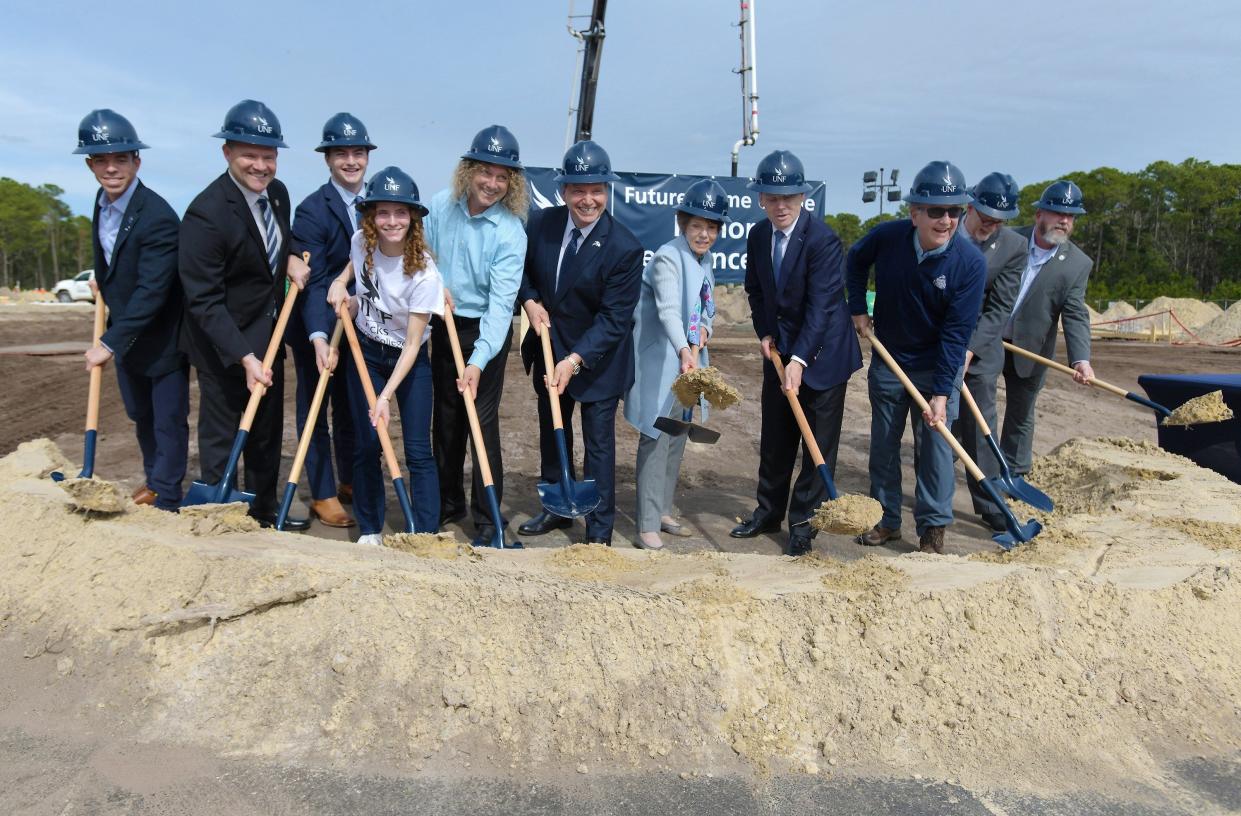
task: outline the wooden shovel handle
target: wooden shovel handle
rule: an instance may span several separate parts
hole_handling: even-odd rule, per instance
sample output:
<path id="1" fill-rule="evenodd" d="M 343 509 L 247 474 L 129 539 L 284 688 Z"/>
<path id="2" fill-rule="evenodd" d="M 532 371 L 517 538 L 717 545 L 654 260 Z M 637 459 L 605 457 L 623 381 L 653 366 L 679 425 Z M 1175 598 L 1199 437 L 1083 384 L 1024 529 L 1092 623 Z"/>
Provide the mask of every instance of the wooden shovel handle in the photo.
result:
<path id="1" fill-rule="evenodd" d="M 338 316 L 351 350 L 357 372 L 370 408 L 374 409 L 377 399 L 357 336 L 347 303 L 342 303 L 340 312 Z M 387 423 L 382 421 L 376 429 L 388 470 L 393 479 L 400 477 L 400 472 L 388 433 Z"/>
<path id="2" fill-rule="evenodd" d="M 550 383 L 555 367 L 550 336 L 550 323 L 539 326 L 535 326 L 535 330 L 539 332 L 541 342 L 547 381 L 546 386 L 551 407 L 553 425 L 553 429 L 563 429 L 563 422 L 559 399 L 559 395 L 554 393 L 554 388 Z"/>
<path id="3" fill-rule="evenodd" d="M 262 361 L 262 366 L 265 371 L 272 368 L 283 341 L 284 334 L 295 304 L 299 289 L 294 286 L 287 292 Z M 239 427 L 242 430 L 249 431 L 267 387 L 257 383 L 251 394 Z M 303 252 L 303 260 L 309 265 L 310 252 Z"/>
<path id="4" fill-rule="evenodd" d="M 89 376 L 88 400 L 85 431 L 97 430 L 103 370 L 103 366 L 94 366 L 90 369 Z M 93 327 L 93 347 L 98 348 L 102 346 L 101 339 L 106 327 L 106 308 L 102 292 L 96 289 L 95 294 L 94 320 Z"/>
<path id="5" fill-rule="evenodd" d="M 991 430 L 981 411 L 977 405 L 968 387 L 963 381 L 960 387 L 960 393 L 967 405 L 984 436 L 991 436 Z"/>
<path id="6" fill-rule="evenodd" d="M 1013 353 L 1034 361 L 1054 370 L 1073 376 L 1077 374 L 1075 369 L 1015 345 L 1007 341 L 1003 341 L 1004 348 Z M 1122 388 L 1098 379 L 1093 378 L 1088 380 L 1088 384 L 1110 392 L 1122 397 L 1127 397 L 1129 392 Z"/>
<path id="7" fill-rule="evenodd" d="M 494 484 L 474 399 L 467 389 L 462 394 L 471 430 L 475 454 L 478 461 L 482 483 L 486 486 Z M 464 378 L 465 364 L 455 324 L 452 308 L 446 305 L 443 319 L 447 330 L 458 378 Z M 557 399 L 555 407 L 559 408 Z"/>
<path id="8" fill-rule="evenodd" d="M 781 384 L 781 389 L 787 398 L 808 450 L 816 467 L 824 465 L 825 462 L 798 398 L 792 391 L 784 389 L 783 384 L 785 371 L 778 352 L 773 345 L 770 351 L 770 358 Z"/>
<path id="9" fill-rule="evenodd" d="M 297 483 L 309 448 L 322 404 L 330 378 L 334 373 L 332 369 L 325 368 L 320 375 L 309 409 L 307 419 L 296 452 L 288 479 L 289 482 Z M 333 350 L 337 349 L 343 332 L 343 322 L 339 317 L 329 342 L 329 348 Z"/>
<path id="10" fill-rule="evenodd" d="M 929 405 L 918 389 L 897 364 L 880 341 L 874 336 L 873 332 L 869 331 L 865 334 L 870 341 L 874 351 L 878 353 L 890 370 L 894 372 L 901 381 L 907 392 L 924 413 L 930 413 Z M 986 477 L 943 422 L 936 422 L 933 427 L 940 433 L 963 463 L 970 474 L 976 481 L 983 482 Z"/>

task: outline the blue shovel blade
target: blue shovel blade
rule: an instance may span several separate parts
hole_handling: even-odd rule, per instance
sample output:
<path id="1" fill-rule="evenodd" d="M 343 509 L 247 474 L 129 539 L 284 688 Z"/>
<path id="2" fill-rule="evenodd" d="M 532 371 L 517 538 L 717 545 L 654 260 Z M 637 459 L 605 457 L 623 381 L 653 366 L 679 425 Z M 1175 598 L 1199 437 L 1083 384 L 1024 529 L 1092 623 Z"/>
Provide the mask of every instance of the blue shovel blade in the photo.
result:
<path id="1" fill-rule="evenodd" d="M 1033 519 L 1022 525 L 1015 523 L 1015 517 L 1009 520 L 1009 531 L 993 534 L 993 540 L 1005 550 L 1010 550 L 1018 544 L 1028 542 L 1038 535 L 1042 530 L 1041 524 Z"/>
<path id="2" fill-rule="evenodd" d="M 1029 483 L 1022 476 L 1010 476 L 1006 478 L 1001 477 L 1001 482 L 1004 486 L 1005 492 L 1012 497 L 1021 501 L 1041 511 L 1050 512 L 1054 509 L 1054 503 L 1049 496 Z"/>
<path id="3" fill-rule="evenodd" d="M 555 515 L 567 518 L 582 517 L 594 511 L 602 501 L 594 479 L 589 479 L 579 482 L 571 481 L 566 485 L 559 483 L 538 483 L 537 488 L 543 508 Z"/>
<path id="4" fill-rule="evenodd" d="M 223 503 L 244 502 L 252 505 L 255 498 L 255 494 L 229 488 L 222 498 L 220 494 L 220 486 L 207 484 L 199 481 L 194 481 L 180 503 L 180 507 L 214 503 Z"/>

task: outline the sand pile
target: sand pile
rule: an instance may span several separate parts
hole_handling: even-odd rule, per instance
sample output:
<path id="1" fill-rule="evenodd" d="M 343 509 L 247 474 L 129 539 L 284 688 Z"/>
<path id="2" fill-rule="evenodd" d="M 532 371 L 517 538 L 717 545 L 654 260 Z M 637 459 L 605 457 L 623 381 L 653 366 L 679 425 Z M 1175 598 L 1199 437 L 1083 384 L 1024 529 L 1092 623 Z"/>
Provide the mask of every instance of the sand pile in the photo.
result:
<path id="1" fill-rule="evenodd" d="M 1110 304 L 1106 310 L 1100 316 L 1101 321 L 1111 321 L 1131 317 L 1137 314 L 1137 309 L 1126 301 L 1118 301 Z"/>
<path id="2" fill-rule="evenodd" d="M 249 505 L 243 502 L 222 503 L 212 503 L 182 507 L 179 512 L 180 518 L 188 523 L 189 534 L 202 537 L 210 537 L 228 534 L 253 532 L 261 529 L 258 521 L 249 515 Z"/>
<path id="3" fill-rule="evenodd" d="M 705 398 L 713 408 L 725 409 L 741 402 L 741 396 L 738 390 L 725 381 L 721 372 L 712 365 L 702 368 L 697 368 L 679 375 L 673 382 L 671 388 L 677 400 L 682 406 L 689 407 L 698 404 L 700 398 Z"/>
<path id="4" fill-rule="evenodd" d="M 742 286 L 738 285 L 717 285 L 713 291 L 713 298 L 717 309 L 712 325 L 718 327 L 739 325 L 748 322 L 751 318 L 751 313 L 748 298 Z"/>
<path id="5" fill-rule="evenodd" d="M 401 533 L 384 537 L 384 546 L 425 558 L 448 560 L 464 559 L 471 560 L 482 560 L 480 556 L 469 543 L 457 541 L 451 533 L 435 534 Z"/>
<path id="6" fill-rule="evenodd" d="M 1210 343 L 1224 343 L 1241 337 L 1241 301 L 1232 304 L 1228 309 L 1205 325 L 1195 333 L 1203 340 Z"/>
<path id="7" fill-rule="evenodd" d="M 81 511 L 108 514 L 123 512 L 127 504 L 126 497 L 115 483 L 94 478 L 69 478 L 56 483 L 68 495 L 75 507 Z"/>
<path id="8" fill-rule="evenodd" d="M 1174 409 L 1171 415 L 1164 418 L 1162 424 L 1174 426 L 1185 426 L 1224 421 L 1234 418 L 1233 411 L 1224 403 L 1222 390 L 1218 390 L 1191 399 Z"/>
<path id="9" fill-rule="evenodd" d="M 1097 475 L 1125 469 L 1126 485 L 1075 514 L 1062 505 L 1049 524 L 1077 537 L 1059 564 L 988 563 L 917 554 L 845 565 L 753 555 L 694 557 L 581 547 L 484 552 L 482 560 L 419 558 L 399 551 L 264 531 L 207 538 L 189 536 L 183 518 L 135 511 L 99 521 L 71 511 L 62 492 L 36 476 L 53 462 L 1 460 L 0 636 L 49 666 L 49 681 L 91 690 L 77 714 L 119 717 L 146 737 L 207 746 L 234 755 L 345 765 L 516 774 L 524 778 L 552 769 L 714 771 L 832 767 L 834 773 L 896 773 L 1046 791 L 1098 790 L 1114 777 L 1160 781 L 1163 761 L 1241 750 L 1241 553 L 1208 547 L 1166 523 L 1189 516 L 1216 524 L 1241 525 L 1241 487 L 1150 446 L 1080 440 L 1060 448 L 1042 486 L 1060 500 L 1081 488 L 1066 462 Z"/>
<path id="10" fill-rule="evenodd" d="M 1192 298 L 1175 298 L 1164 296 L 1159 296 L 1137 313 L 1141 315 L 1151 315 L 1170 310 L 1175 313 L 1178 320 L 1188 328 L 1195 331 L 1210 322 L 1223 313 L 1223 309 L 1214 303 L 1206 302 Z"/>
<path id="11" fill-rule="evenodd" d="M 881 520 L 883 511 L 880 503 L 871 497 L 852 494 L 840 494 L 837 499 L 823 502 L 809 522 L 817 530 L 825 532 L 849 535 L 855 535 L 867 532 Z"/>

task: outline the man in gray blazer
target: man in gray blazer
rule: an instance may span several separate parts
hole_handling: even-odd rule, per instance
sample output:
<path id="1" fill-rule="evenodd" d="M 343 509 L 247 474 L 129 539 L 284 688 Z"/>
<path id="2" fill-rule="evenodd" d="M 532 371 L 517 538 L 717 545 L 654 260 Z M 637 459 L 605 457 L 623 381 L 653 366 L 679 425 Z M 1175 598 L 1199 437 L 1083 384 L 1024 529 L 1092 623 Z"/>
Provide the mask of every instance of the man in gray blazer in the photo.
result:
<path id="1" fill-rule="evenodd" d="M 983 308 L 967 349 L 965 383 L 991 429 L 997 427 L 996 402 L 997 381 L 1005 359 L 1000 335 L 1010 315 L 1027 263 L 1028 241 L 1004 223 L 1017 216 L 1019 187 L 1011 176 L 996 172 L 981 179 L 970 192 L 971 199 L 959 229 L 982 253 L 987 262 L 987 274 Z M 988 477 L 999 476 L 999 465 L 971 411 L 962 406 L 955 428 L 963 446 Z M 966 474 L 974 509 L 992 530 L 1005 530 L 1005 517 L 971 476 Z"/>
<path id="2" fill-rule="evenodd" d="M 1017 231 L 1028 240 L 1028 257 L 1012 312 L 1001 333 L 1006 341 L 1049 358 L 1054 356 L 1059 321 L 1063 326 L 1069 364 L 1076 370 L 1074 381 L 1086 385 L 1095 376 L 1090 363 L 1090 322 L 1084 298 L 1093 261 L 1069 240 L 1077 215 L 1085 214 L 1082 191 L 1072 181 L 1062 180 L 1047 186 L 1036 206 L 1035 225 Z M 1030 359 L 1005 352 L 1003 373 L 1007 392 L 1000 446 L 1014 473 L 1022 476 L 1030 471 L 1035 417 L 1035 404 L 1047 370 Z"/>

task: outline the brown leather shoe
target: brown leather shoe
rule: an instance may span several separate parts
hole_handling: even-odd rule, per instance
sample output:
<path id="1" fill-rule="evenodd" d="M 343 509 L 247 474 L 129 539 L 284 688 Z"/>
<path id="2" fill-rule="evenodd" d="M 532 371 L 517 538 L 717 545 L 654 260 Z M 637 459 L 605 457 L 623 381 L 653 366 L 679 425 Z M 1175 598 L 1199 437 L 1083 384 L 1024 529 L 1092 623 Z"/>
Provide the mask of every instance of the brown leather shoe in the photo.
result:
<path id="1" fill-rule="evenodd" d="M 144 483 L 132 491 L 131 496 L 135 501 L 145 492 L 150 492 L 149 487 Z"/>
<path id="2" fill-rule="evenodd" d="M 353 498 L 353 492 L 352 485 L 343 483 L 338 485 L 337 493 L 337 497 L 340 502 L 347 504 L 352 504 Z"/>
<path id="3" fill-rule="evenodd" d="M 869 531 L 856 537 L 855 542 L 864 546 L 881 546 L 889 541 L 899 541 L 901 538 L 901 533 L 899 529 L 891 529 L 877 525 Z"/>
<path id="4" fill-rule="evenodd" d="M 945 526 L 930 526 L 925 529 L 919 540 L 919 551 L 924 553 L 943 554 L 943 543 Z"/>
<path id="5" fill-rule="evenodd" d="M 141 489 L 134 492 L 133 497 L 134 503 L 140 505 L 154 505 L 158 495 L 145 485 Z"/>
<path id="6" fill-rule="evenodd" d="M 326 499 L 312 501 L 310 507 L 311 513 L 319 519 L 321 523 L 329 527 L 346 528 L 354 526 L 356 522 L 346 513 L 339 500 L 335 497 L 330 497 Z"/>

